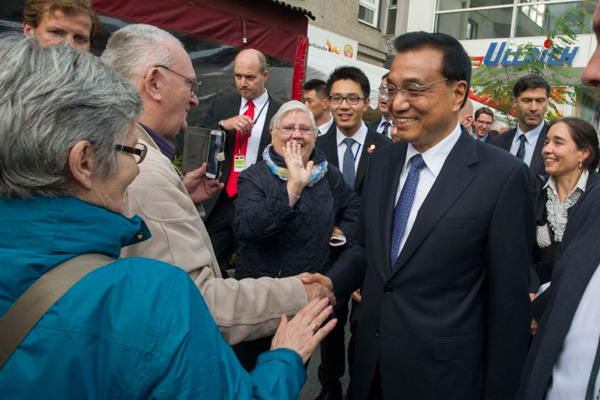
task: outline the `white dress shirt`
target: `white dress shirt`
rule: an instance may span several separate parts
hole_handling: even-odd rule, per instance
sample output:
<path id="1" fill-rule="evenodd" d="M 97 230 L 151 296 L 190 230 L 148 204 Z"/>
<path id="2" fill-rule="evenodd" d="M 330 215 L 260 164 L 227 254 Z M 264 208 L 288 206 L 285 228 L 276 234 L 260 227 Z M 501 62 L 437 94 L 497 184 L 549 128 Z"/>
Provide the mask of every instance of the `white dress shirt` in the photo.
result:
<path id="1" fill-rule="evenodd" d="M 334 121 L 334 120 L 333 116 L 329 112 L 330 117 L 329 121 L 323 124 L 318 126 L 318 131 L 319 129 L 317 136 L 320 136 L 326 134 L 330 128 Z"/>
<path id="2" fill-rule="evenodd" d="M 362 151 L 366 138 L 368 130 L 367 126 L 363 123 L 359 129 L 351 138 L 355 140 L 352 146 L 352 152 L 354 156 L 355 173 L 357 169 L 360 161 Z M 346 137 L 337 127 L 336 130 L 337 147 L 338 155 L 338 162 L 340 171 L 343 173 L 343 164 L 344 154 L 346 151 L 346 144 L 342 142 Z"/>
<path id="3" fill-rule="evenodd" d="M 416 219 L 419 210 L 440 173 L 443 166 L 449 154 L 460 137 L 461 133 L 461 128 L 458 122 L 456 127 L 450 134 L 437 144 L 421 154 L 425 164 L 420 171 L 418 185 L 401 242 L 398 255 L 399 255 L 408 237 Z M 403 187 L 408 175 L 412 161 L 409 163 L 410 159 L 419 152 L 414 148 L 412 144 L 408 144 L 406 156 L 400 178 L 400 182 L 397 191 L 395 204 L 397 204 L 399 198 Z"/>
<path id="4" fill-rule="evenodd" d="M 596 270 L 589 282 L 577 308 L 568 332 L 565 338 L 561 352 L 557 361 L 553 368 L 551 383 L 546 396 L 546 400 L 558 400 L 585 399 L 586 391 L 598 345 L 600 333 L 600 279 L 600 265 Z M 599 389 L 599 379 L 595 376 L 595 385 L 594 398 L 596 398 Z"/>
<path id="5" fill-rule="evenodd" d="M 517 131 L 515 135 L 511 146 L 510 153 L 516 156 L 518 149 L 520 145 L 520 136 L 524 134 L 526 138 L 525 145 L 525 155 L 523 161 L 530 167 L 537 141 L 544 126 L 544 120 L 540 125 L 532 130 L 528 131 L 527 133 L 523 133 L 520 127 L 517 124 Z"/>
<path id="6" fill-rule="evenodd" d="M 384 129 L 384 125 L 386 122 L 390 124 L 389 125 L 387 131 L 386 137 L 391 138 L 391 133 L 392 125 L 391 121 L 389 121 L 385 119 L 382 117 L 376 130 L 377 132 L 378 133 L 383 134 Z"/>
<path id="7" fill-rule="evenodd" d="M 246 169 L 257 162 L 257 160 L 262 159 L 262 155 L 258 154 L 261 137 L 264 125 L 266 121 L 266 116 L 268 107 L 269 97 L 266 89 L 264 94 L 252 100 L 255 106 L 254 115 L 255 120 L 251 135 L 248 140 L 248 144 L 246 154 L 245 167 Z M 247 109 L 248 100 L 243 97 L 242 100 L 239 115 L 243 115 Z"/>

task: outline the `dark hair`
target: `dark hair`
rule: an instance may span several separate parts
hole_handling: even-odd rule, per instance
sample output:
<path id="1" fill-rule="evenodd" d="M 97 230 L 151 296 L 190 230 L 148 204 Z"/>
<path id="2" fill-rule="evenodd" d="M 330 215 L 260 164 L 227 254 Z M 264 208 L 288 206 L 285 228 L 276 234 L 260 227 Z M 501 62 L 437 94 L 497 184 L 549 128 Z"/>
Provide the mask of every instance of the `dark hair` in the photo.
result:
<path id="1" fill-rule="evenodd" d="M 492 110 L 487 107 L 482 107 L 475 111 L 475 112 L 474 116 L 476 120 L 481 114 L 485 114 L 491 116 L 493 122 L 494 118 L 494 114 Z"/>
<path id="2" fill-rule="evenodd" d="M 461 107 L 466 103 L 470 86 L 471 72 L 471 61 L 463 47 L 457 39 L 449 35 L 442 33 L 430 33 L 422 31 L 418 32 L 410 32 L 397 37 L 394 44 L 397 53 L 399 53 L 426 48 L 432 48 L 441 51 L 443 55 L 441 75 L 450 82 L 463 80 L 467 82 L 467 90 L 463 101 Z"/>
<path id="3" fill-rule="evenodd" d="M 579 150 L 586 148 L 590 150 L 589 156 L 582 162 L 582 166 L 590 171 L 595 170 L 599 164 L 599 148 L 598 150 L 599 142 L 596 130 L 590 123 L 582 119 L 573 117 L 567 117 L 555 121 L 550 125 L 553 126 L 559 123 L 564 123 L 568 128 L 571 137 Z"/>
<path id="4" fill-rule="evenodd" d="M 543 77 L 534 74 L 530 74 L 522 77 L 517 80 L 513 87 L 513 95 L 515 99 L 519 97 L 524 91 L 531 89 L 543 88 L 546 89 L 546 93 L 548 98 L 550 97 L 550 87 L 547 81 Z"/>
<path id="5" fill-rule="evenodd" d="M 89 0 L 29 0 L 26 5 L 23 12 L 23 21 L 33 28 L 37 28 L 42 19 L 47 13 L 51 15 L 58 10 L 69 16 L 84 14 L 90 17 L 92 24 L 90 34 L 90 46 L 98 36 L 101 30 L 101 24 L 98 16 L 92 6 Z"/>
<path id="6" fill-rule="evenodd" d="M 355 82 L 359 84 L 363 93 L 364 98 L 368 98 L 370 95 L 370 84 L 368 79 L 364 72 L 358 68 L 349 66 L 342 66 L 336 68 L 331 74 L 326 84 L 327 94 L 330 95 L 332 86 L 336 81 L 343 80 L 350 80 Z"/>
<path id="7" fill-rule="evenodd" d="M 320 79 L 314 79 L 307 81 L 303 86 L 302 91 L 309 91 L 314 90 L 315 92 L 320 98 L 324 99 L 326 98 L 328 94 L 326 86 L 327 86 L 326 82 Z"/>

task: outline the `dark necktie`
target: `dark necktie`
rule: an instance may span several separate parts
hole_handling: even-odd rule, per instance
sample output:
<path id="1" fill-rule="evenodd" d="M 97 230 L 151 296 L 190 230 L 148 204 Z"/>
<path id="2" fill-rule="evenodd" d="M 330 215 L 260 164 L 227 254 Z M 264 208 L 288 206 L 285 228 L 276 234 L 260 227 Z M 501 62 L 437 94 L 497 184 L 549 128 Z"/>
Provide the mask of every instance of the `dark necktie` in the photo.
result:
<path id="1" fill-rule="evenodd" d="M 244 135 L 237 130 L 234 143 L 234 156 L 240 154 L 246 156 L 248 143 L 251 131 Z M 234 166 L 234 160 L 233 158 L 229 177 L 228 178 L 225 189 L 229 197 L 234 197 L 237 193 L 237 181 L 239 176 L 239 172 L 236 172 Z M 250 99 L 247 103 L 247 109 L 243 115 L 248 117 L 253 120 L 255 107 L 253 102 Z M 245 157 L 245 167 L 248 168 L 248 161 Z"/>
<path id="2" fill-rule="evenodd" d="M 354 190 L 355 176 L 355 165 L 354 156 L 352 152 L 352 146 L 355 142 L 355 140 L 351 138 L 345 138 L 342 142 L 346 144 L 346 150 L 344 154 L 343 163 L 343 177 L 350 187 Z"/>
<path id="3" fill-rule="evenodd" d="M 426 164 L 420 154 L 416 154 L 411 158 L 412 162 L 408 175 L 403 187 L 398 201 L 394 209 L 391 246 L 391 268 L 393 268 L 400 251 L 400 245 L 402 241 L 408 219 L 412 206 L 418 185 L 420 170 Z"/>
<path id="4" fill-rule="evenodd" d="M 391 124 L 391 123 L 387 121 L 383 123 L 383 127 L 382 134 L 383 135 L 387 137 L 389 137 L 389 135 L 388 131 Z"/>
<path id="5" fill-rule="evenodd" d="M 525 143 L 527 140 L 525 135 L 523 134 L 519 137 L 520 143 L 520 144 L 516 154 L 516 157 L 520 159 L 520 160 L 524 160 L 525 154 Z"/>
<path id="6" fill-rule="evenodd" d="M 595 388 L 597 379 L 600 369 L 600 340 L 598 346 L 596 353 L 591 372 L 586 393 L 586 397 L 585 400 L 595 400 Z"/>

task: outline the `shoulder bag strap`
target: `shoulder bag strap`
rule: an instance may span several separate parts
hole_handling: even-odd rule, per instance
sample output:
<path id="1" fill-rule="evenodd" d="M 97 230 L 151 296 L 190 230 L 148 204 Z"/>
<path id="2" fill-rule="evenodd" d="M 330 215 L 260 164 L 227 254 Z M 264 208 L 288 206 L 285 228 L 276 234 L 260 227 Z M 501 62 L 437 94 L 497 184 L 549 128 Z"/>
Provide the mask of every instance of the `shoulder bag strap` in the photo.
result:
<path id="1" fill-rule="evenodd" d="M 67 292 L 72 286 L 89 273 L 100 267 L 115 261 L 111 258 L 102 254 L 93 253 L 81 255 L 58 265 L 44 274 L 20 296 L 0 320 L 0 368 L 1 368 L 21 342 L 53 304 Z"/>

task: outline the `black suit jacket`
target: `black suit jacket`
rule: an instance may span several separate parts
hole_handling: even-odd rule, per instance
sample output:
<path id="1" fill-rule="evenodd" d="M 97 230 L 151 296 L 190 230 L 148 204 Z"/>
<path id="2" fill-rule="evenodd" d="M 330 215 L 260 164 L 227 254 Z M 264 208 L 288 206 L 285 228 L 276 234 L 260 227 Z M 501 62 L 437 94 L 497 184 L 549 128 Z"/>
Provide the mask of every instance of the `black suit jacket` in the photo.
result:
<path id="1" fill-rule="evenodd" d="M 544 121 L 544 126 L 537 140 L 530 166 L 529 166 L 532 182 L 536 175 L 546 175 L 544 163 L 542 155 L 542 151 L 549 127 L 548 123 Z M 503 134 L 499 135 L 488 142 L 510 152 L 511 146 L 517 131 L 515 127 L 514 129 L 509 130 Z"/>
<path id="2" fill-rule="evenodd" d="M 600 184 L 596 183 L 585 192 L 571 211 L 561 246 L 558 251 L 552 274 L 552 284 L 548 290 L 550 291 L 549 304 L 540 322 L 522 373 L 518 399 L 527 400 L 543 400 L 552 375 L 552 370 L 558 359 L 575 313 L 585 290 L 592 276 L 600 263 L 600 247 L 597 242 L 600 235 Z"/>
<path id="3" fill-rule="evenodd" d="M 504 151 L 472 139 L 463 131 L 420 209 L 413 227 L 394 267 L 390 266 L 391 238 L 394 205 L 408 145 L 400 141 L 382 149 L 370 161 L 361 198 L 361 212 L 357 229 L 359 246 L 343 253 L 338 262 L 327 274 L 333 280 L 335 293 L 339 303 L 359 286 L 364 276 L 363 293 L 356 331 L 356 348 L 353 384 L 356 399 L 366 399 L 376 370 L 379 366 L 384 399 L 457 400 L 506 399 L 514 397 L 529 341 L 530 303 L 528 295 L 530 254 L 534 233 L 534 219 L 526 165 Z"/>
<path id="4" fill-rule="evenodd" d="M 216 129 L 219 122 L 234 116 L 239 115 L 242 99 L 240 95 L 232 95 L 221 98 L 218 98 L 212 105 L 202 126 L 212 129 Z M 269 124 L 272 117 L 278 110 L 281 104 L 269 96 L 269 101 L 267 109 L 262 112 L 266 112 L 266 117 L 260 140 L 258 157 L 259 161 L 263 151 L 270 142 Z M 226 158 L 222 165 L 222 173 L 220 181 L 226 183 L 231 171 L 231 165 L 234 149 L 235 136 L 236 130 L 226 131 L 225 156 Z M 203 203 L 205 214 L 205 220 L 209 216 L 223 190 L 224 188 L 211 198 Z"/>
<path id="5" fill-rule="evenodd" d="M 392 143 L 391 139 L 377 133 L 373 130 L 369 129 L 366 136 L 364 146 L 361 147 L 361 155 L 355 178 L 355 184 L 354 188 L 356 193 L 360 195 L 362 192 L 363 182 L 370 156 L 376 152 L 381 148 Z M 338 158 L 336 129 L 334 124 L 326 134 L 318 137 L 316 141 L 316 146 L 324 152 L 328 161 L 340 169 L 340 161 Z M 369 152 L 370 146 L 374 146 L 373 150 Z"/>

